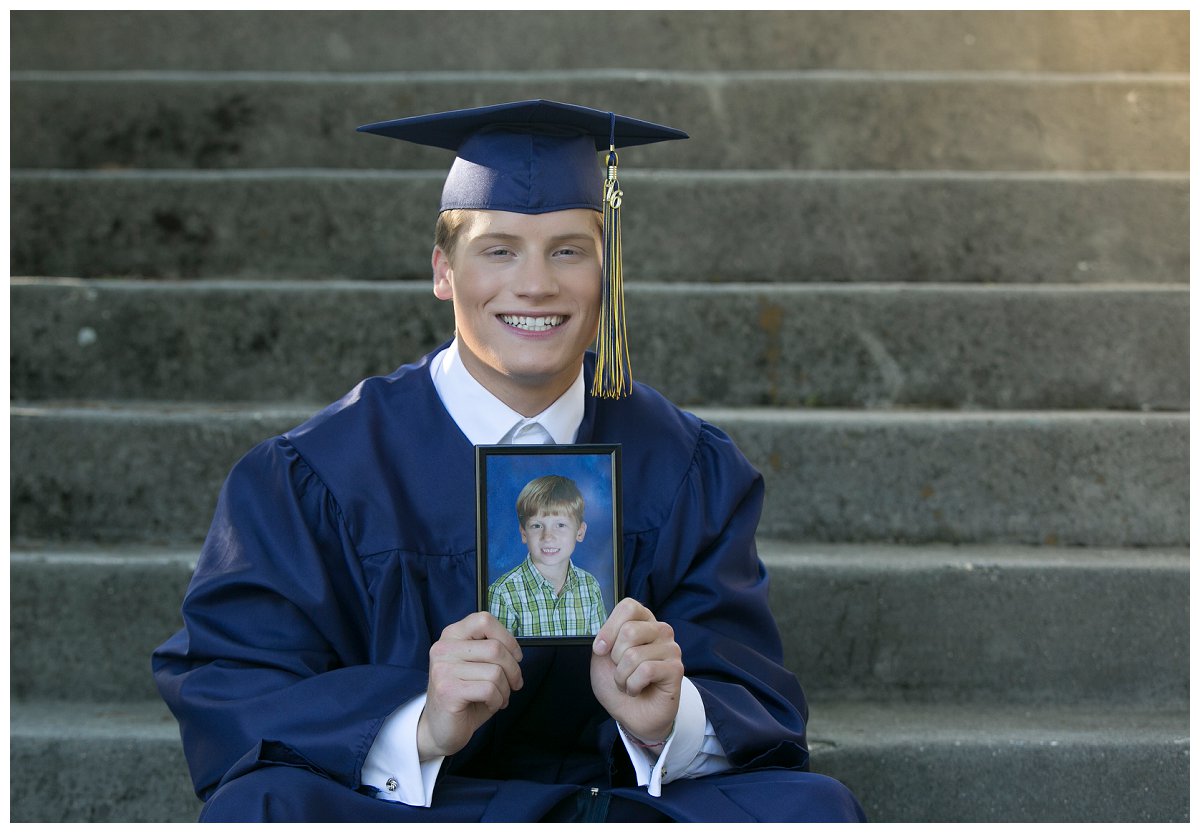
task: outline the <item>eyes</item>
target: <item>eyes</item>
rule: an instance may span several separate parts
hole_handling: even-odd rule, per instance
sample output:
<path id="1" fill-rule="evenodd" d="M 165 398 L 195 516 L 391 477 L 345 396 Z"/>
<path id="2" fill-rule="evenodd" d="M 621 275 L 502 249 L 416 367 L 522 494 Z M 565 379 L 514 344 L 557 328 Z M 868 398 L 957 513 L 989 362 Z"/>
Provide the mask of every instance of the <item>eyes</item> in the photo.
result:
<path id="1" fill-rule="evenodd" d="M 572 262 L 579 261 L 589 257 L 590 251 L 582 246 L 570 245 L 564 245 L 550 251 L 550 258 Z M 483 250 L 482 255 L 489 260 L 502 261 L 519 257 L 518 251 L 510 246 L 497 245 Z"/>
<path id="2" fill-rule="evenodd" d="M 569 524 L 565 521 L 551 521 L 548 525 L 542 521 L 531 520 L 527 524 L 528 529 L 532 531 L 537 530 L 542 530 L 548 526 L 556 530 L 562 530 L 569 529 Z"/>

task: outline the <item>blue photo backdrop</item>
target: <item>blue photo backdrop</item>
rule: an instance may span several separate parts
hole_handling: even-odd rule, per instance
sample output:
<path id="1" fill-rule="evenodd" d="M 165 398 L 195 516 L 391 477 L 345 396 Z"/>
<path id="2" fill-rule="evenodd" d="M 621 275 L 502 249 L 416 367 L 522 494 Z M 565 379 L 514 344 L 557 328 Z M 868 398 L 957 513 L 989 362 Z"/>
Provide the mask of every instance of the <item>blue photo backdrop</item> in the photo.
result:
<path id="1" fill-rule="evenodd" d="M 528 553 L 521 540 L 516 511 L 517 498 L 523 487 L 532 480 L 545 475 L 557 475 L 570 478 L 575 482 L 584 499 L 584 517 L 587 527 L 584 541 L 577 545 L 572 556 L 572 563 L 593 575 L 599 583 L 607 609 L 610 613 L 616 603 L 614 581 L 614 507 L 613 456 L 608 453 L 494 454 L 486 456 L 486 506 L 488 575 L 486 583 L 491 584 L 508 570 L 518 565 Z"/>

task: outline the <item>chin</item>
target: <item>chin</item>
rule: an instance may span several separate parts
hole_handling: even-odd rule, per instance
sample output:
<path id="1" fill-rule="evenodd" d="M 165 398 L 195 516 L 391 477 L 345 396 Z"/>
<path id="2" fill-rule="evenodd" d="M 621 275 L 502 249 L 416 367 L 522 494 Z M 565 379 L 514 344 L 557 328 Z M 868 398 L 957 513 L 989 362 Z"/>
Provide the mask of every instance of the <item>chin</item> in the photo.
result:
<path id="1" fill-rule="evenodd" d="M 548 367 L 540 366 L 538 367 L 512 367 L 506 368 L 506 375 L 515 382 L 525 387 L 539 387 L 553 383 L 573 369 L 568 366 Z"/>

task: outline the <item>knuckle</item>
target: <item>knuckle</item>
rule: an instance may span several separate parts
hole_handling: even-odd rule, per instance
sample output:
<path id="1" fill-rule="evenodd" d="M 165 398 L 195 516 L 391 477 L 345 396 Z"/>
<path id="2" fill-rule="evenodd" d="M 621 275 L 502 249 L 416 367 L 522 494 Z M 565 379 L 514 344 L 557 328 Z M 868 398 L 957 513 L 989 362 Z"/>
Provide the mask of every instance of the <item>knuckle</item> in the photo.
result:
<path id="1" fill-rule="evenodd" d="M 508 661 L 509 654 L 502 644 L 493 641 L 486 644 L 481 656 L 482 660 L 489 663 L 498 669 L 506 665 Z"/>
<path id="2" fill-rule="evenodd" d="M 646 651 L 643 646 L 637 645 L 629 648 L 623 653 L 621 664 L 631 669 L 634 669 L 641 665 L 646 659 Z"/>
<path id="3" fill-rule="evenodd" d="M 451 693 L 451 685 L 449 681 L 442 679 L 431 680 L 428 688 L 429 696 L 436 700 L 444 700 L 448 698 Z"/>

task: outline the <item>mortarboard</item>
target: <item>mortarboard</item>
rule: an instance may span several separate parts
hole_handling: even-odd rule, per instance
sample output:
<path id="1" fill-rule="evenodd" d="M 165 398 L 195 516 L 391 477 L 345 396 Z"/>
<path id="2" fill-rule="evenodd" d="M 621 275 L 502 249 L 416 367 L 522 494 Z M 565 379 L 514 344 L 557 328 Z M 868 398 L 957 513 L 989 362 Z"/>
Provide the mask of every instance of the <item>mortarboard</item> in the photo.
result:
<path id="1" fill-rule="evenodd" d="M 629 392 L 631 382 L 621 270 L 620 209 L 623 196 L 617 177 L 617 148 L 688 138 L 687 133 L 665 126 L 583 106 L 544 100 L 531 100 L 408 117 L 366 125 L 357 130 L 455 151 L 456 157 L 445 182 L 439 210 L 460 209 L 498 210 L 532 214 L 585 207 L 604 212 L 603 292 L 597 348 L 598 359 L 592 394 L 616 398 Z M 602 171 L 597 152 L 607 150 L 606 171 Z"/>

